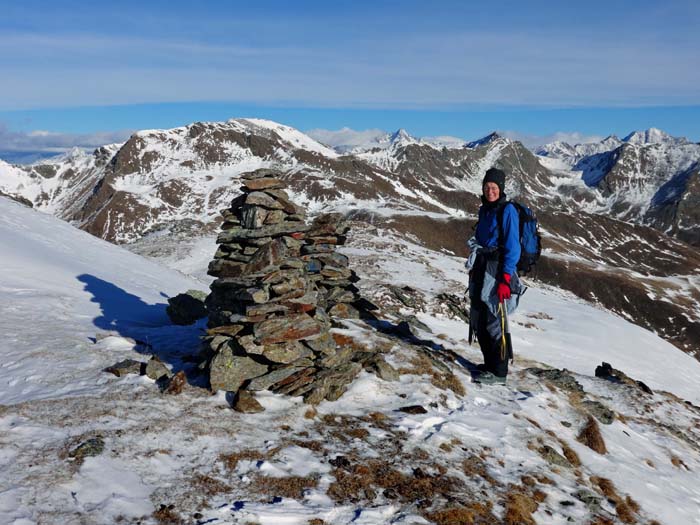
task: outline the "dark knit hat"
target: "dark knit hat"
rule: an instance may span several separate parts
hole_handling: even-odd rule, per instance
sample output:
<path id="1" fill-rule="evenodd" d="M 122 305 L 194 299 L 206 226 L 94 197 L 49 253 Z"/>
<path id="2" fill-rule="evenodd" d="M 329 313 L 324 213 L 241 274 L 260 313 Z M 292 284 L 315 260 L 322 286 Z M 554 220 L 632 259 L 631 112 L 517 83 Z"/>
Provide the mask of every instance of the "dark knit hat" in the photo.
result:
<path id="1" fill-rule="evenodd" d="M 499 188 L 501 196 L 505 193 L 505 179 L 506 175 L 502 170 L 495 168 L 490 168 L 486 173 L 482 182 L 482 188 L 486 183 L 491 182 L 497 184 Z"/>

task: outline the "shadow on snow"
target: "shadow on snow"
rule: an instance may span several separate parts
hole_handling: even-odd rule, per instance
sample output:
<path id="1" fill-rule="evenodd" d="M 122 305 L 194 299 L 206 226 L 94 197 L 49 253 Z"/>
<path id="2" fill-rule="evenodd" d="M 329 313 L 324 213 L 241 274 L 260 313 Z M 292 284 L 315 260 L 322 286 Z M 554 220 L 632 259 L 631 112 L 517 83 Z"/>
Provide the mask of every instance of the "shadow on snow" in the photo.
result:
<path id="1" fill-rule="evenodd" d="M 121 337 L 130 338 L 137 342 L 134 350 L 140 353 L 157 355 L 164 362 L 170 364 L 175 372 L 185 368 L 183 361 L 197 353 L 203 320 L 191 326 L 173 325 L 166 313 L 167 303 L 148 304 L 139 297 L 109 282 L 89 274 L 81 274 L 76 277 L 84 286 L 84 290 L 92 295 L 91 301 L 98 304 L 102 314 L 93 319 L 93 324 L 99 329 Z"/>

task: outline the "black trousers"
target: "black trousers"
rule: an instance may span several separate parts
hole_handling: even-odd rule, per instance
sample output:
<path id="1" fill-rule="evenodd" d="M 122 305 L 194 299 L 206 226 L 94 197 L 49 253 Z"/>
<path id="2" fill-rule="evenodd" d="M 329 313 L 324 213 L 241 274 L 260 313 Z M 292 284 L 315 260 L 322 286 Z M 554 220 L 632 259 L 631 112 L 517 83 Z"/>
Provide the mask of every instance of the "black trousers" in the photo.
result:
<path id="1" fill-rule="evenodd" d="M 470 325 L 478 340 L 484 359 L 486 370 L 498 376 L 505 377 L 508 372 L 508 362 L 510 357 L 504 348 L 502 324 L 502 319 L 498 316 L 493 314 L 485 303 L 480 299 L 488 258 L 497 255 L 493 253 L 483 255 L 480 253 L 476 260 L 474 267 L 469 278 L 474 280 L 473 294 L 471 298 Z"/>
<path id="2" fill-rule="evenodd" d="M 505 377 L 508 373 L 508 363 L 509 357 L 503 347 L 501 319 L 497 316 L 494 316 L 485 304 L 479 299 L 474 299 L 475 304 L 472 304 L 472 316 L 477 317 L 473 321 L 473 325 L 484 359 L 486 370 L 498 376 Z"/>

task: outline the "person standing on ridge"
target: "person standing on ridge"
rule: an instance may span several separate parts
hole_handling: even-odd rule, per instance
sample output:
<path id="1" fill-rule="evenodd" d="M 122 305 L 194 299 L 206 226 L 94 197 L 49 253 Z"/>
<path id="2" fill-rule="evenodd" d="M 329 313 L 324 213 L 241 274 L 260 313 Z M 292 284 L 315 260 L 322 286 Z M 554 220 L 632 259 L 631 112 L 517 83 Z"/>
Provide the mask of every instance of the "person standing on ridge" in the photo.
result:
<path id="1" fill-rule="evenodd" d="M 505 172 L 496 168 L 491 168 L 486 173 L 482 183 L 482 204 L 480 208 L 474 237 L 469 240 L 470 255 L 466 265 L 469 270 L 470 324 L 469 343 L 475 333 L 484 358 L 484 364 L 478 366 L 480 373 L 474 381 L 485 384 L 505 384 L 508 368 L 508 362 L 513 356 L 507 326 L 507 314 L 513 312 L 517 306 L 522 288 L 516 269 L 521 253 L 519 215 L 514 205 L 509 205 L 505 192 Z"/>

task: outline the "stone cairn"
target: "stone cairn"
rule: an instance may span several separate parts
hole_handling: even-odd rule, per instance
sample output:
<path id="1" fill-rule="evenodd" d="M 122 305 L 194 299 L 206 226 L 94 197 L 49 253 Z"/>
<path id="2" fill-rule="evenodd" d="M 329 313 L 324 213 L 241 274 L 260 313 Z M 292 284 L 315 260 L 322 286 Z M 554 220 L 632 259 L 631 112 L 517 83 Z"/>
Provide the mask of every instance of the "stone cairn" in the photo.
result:
<path id="1" fill-rule="evenodd" d="M 335 251 L 336 247 L 344 244 L 346 240 L 345 234 L 349 228 L 339 213 L 319 215 L 312 223 L 310 229 L 305 235 L 305 244 L 301 247 L 301 252 L 310 280 L 315 283 L 319 293 L 319 304 L 328 311 L 331 318 L 360 318 L 360 311 L 354 306 L 359 300 L 357 289 L 353 284 L 359 280 L 354 270 L 350 269 L 348 257 Z"/>
<path id="2" fill-rule="evenodd" d="M 348 268 L 348 257 L 334 251 L 336 246 L 343 243 L 348 228 L 337 213 L 320 216 L 310 224 L 306 224 L 304 211 L 290 200 L 276 171 L 264 169 L 242 175 L 242 194 L 233 200 L 230 208 L 222 211 L 224 222 L 216 242 L 219 246 L 207 273 L 215 277 L 207 303 L 209 318 L 207 335 L 204 339 L 204 366 L 208 371 L 211 389 L 237 392 L 237 398 L 250 398 L 250 392 L 268 390 L 294 396 L 303 395 L 306 402 L 316 404 L 324 399 L 337 400 L 364 365 L 353 360 L 353 351 L 339 348 L 330 333 L 331 319 L 326 310 L 339 317 L 356 317 L 360 313 L 350 304 L 357 299 L 354 272 Z"/>

